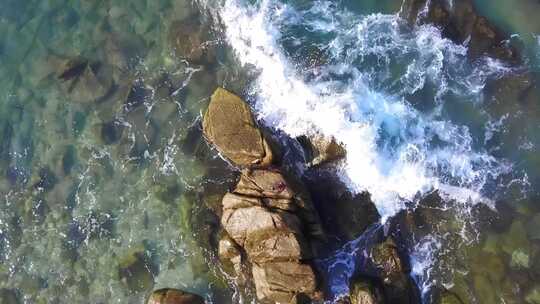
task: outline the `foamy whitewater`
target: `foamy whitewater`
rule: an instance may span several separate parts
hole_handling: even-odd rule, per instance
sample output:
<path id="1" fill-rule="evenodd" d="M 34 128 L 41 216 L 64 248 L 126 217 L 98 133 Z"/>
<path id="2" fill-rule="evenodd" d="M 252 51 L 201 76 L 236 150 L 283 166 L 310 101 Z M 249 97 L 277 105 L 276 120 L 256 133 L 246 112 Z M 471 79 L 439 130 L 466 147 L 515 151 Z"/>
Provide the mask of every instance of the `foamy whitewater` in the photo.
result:
<path id="1" fill-rule="evenodd" d="M 317 132 L 334 137 L 345 145 L 348 157 L 340 169 L 343 178 L 354 192 L 369 191 L 384 221 L 402 209 L 406 201 L 414 201 L 419 195 L 436 189 L 449 200 L 491 203 L 490 197 L 485 195 L 485 188 L 502 173 L 510 171 L 510 167 L 485 152 L 473 150 L 473 140 L 467 128 L 440 118 L 442 95 L 451 93 L 469 97 L 479 93 L 488 75 L 506 73 L 507 69 L 495 60 L 487 59 L 475 69 L 466 66 L 466 48 L 443 38 L 435 27 L 424 25 L 407 32 L 398 16 L 377 14 L 358 16 L 337 7 L 330 1 L 317 1 L 309 8 L 301 11 L 277 1 L 264 0 L 257 5 L 251 5 L 234 0 L 228 0 L 220 14 L 226 27 L 226 36 L 241 63 L 256 67 L 259 72 L 258 79 L 250 91 L 258 115 L 266 124 L 282 130 L 292 137 Z M 328 58 L 323 65 L 298 69 L 284 51 L 282 45 L 283 33 L 297 26 L 303 26 L 312 34 L 333 37 L 320 46 Z M 425 87 L 427 82 L 438 88 L 432 103 L 436 106 L 425 113 L 417 110 L 405 99 Z M 407 63 L 406 69 L 394 76 L 391 69 L 397 64 Z M 362 71 L 362 65 L 368 62 L 376 67 Z M 458 71 L 468 77 L 456 78 Z M 296 45 L 303 43 L 301 38 L 296 37 Z"/>
<path id="2" fill-rule="evenodd" d="M 411 30 L 398 15 L 371 14 L 360 16 L 330 1 L 317 1 L 299 8 L 274 0 L 263 0 L 254 5 L 237 0 L 227 0 L 219 13 L 226 28 L 225 35 L 242 65 L 257 69 L 257 78 L 248 93 L 259 117 L 265 124 L 283 131 L 292 137 L 319 132 L 327 136 L 333 136 L 344 145 L 347 151 L 347 158 L 337 170 L 353 192 L 369 191 L 383 222 L 404 208 L 407 202 L 416 202 L 426 193 L 437 190 L 446 201 L 456 203 L 460 208 L 481 202 L 491 204 L 498 178 L 511 170 L 511 165 L 490 155 L 482 146 L 476 145 L 469 129 L 445 118 L 444 100 L 450 97 L 468 100 L 473 106 L 482 102 L 481 93 L 487 77 L 500 76 L 511 70 L 497 61 L 486 57 L 471 65 L 466 58 L 467 48 L 442 37 L 438 29 L 429 25 L 417 25 Z M 413 273 L 424 291 L 429 289 L 435 253 L 441 245 L 434 236 L 421 240 L 411 251 Z M 351 272 L 356 244 L 348 244 L 328 262 L 330 273 L 340 272 L 343 266 Z M 321 51 L 315 54 L 318 64 L 307 64 L 301 60 L 310 56 L 308 44 Z M 338 295 L 346 287 L 341 281 L 331 283 L 333 291 Z M 494 123 L 486 127 L 485 141 L 489 140 L 498 125 Z"/>

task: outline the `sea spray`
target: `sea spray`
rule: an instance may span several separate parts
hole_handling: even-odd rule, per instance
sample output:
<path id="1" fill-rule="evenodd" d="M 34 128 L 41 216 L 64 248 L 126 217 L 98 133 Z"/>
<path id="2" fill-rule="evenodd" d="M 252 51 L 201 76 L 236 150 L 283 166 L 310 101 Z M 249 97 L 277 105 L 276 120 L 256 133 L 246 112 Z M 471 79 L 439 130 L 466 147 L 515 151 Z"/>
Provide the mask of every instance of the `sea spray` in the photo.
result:
<path id="1" fill-rule="evenodd" d="M 334 137 L 344 145 L 347 151 L 347 158 L 336 170 L 354 193 L 368 191 L 384 222 L 404 208 L 408 202 L 417 202 L 426 194 L 435 191 L 462 216 L 469 216 L 471 207 L 480 201 L 492 205 L 496 195 L 493 190 L 499 182 L 499 178 L 511 172 L 512 164 L 494 157 L 479 145 L 467 126 L 454 123 L 448 118 L 445 100 L 460 98 L 475 104 L 482 104 L 481 92 L 488 77 L 499 77 L 512 70 L 495 59 L 482 58 L 471 64 L 467 58 L 467 48 L 442 37 L 439 29 L 430 25 L 420 25 L 410 28 L 396 15 L 375 14 L 359 16 L 329 1 L 316 1 L 309 7 L 296 8 L 291 5 L 272 0 L 263 0 L 252 5 L 238 0 L 227 0 L 220 12 L 227 39 L 242 65 L 255 68 L 258 76 L 248 91 L 258 116 L 267 125 L 283 131 L 292 137 L 318 132 Z M 413 273 L 424 293 L 435 283 L 432 273 L 433 258 L 442 245 L 437 235 L 432 235 L 417 244 L 410 253 L 413 258 Z M 322 55 L 327 57 L 323 65 L 303 66 L 291 58 L 302 58 L 300 46 L 309 43 L 323 50 Z M 357 249 L 350 244 L 331 258 L 331 268 L 350 267 L 351 258 L 341 259 Z M 330 283 L 334 295 L 343 292 L 347 288 L 344 280 Z M 346 277 L 351 275 L 352 269 L 345 269 Z"/>

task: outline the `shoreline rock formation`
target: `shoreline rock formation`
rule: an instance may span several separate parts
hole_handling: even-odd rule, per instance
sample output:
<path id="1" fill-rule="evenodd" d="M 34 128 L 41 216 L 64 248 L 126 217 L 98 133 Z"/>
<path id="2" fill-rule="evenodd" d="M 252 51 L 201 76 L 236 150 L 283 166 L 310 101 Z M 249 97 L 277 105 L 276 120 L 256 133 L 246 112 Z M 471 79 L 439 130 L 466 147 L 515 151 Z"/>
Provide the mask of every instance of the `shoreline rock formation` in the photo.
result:
<path id="1" fill-rule="evenodd" d="M 219 243 L 219 254 L 222 261 L 231 264 L 236 274 L 252 278 L 258 300 L 264 303 L 303 303 L 323 299 L 318 289 L 319 282 L 313 267 L 308 263 L 315 255 L 310 239 L 324 237 L 318 216 L 309 199 L 293 189 L 289 182 L 278 169 L 270 167 L 274 160 L 270 146 L 255 123 L 248 105 L 237 96 L 219 87 L 212 96 L 211 101 L 203 121 L 203 132 L 210 143 L 236 166 L 244 168 L 235 189 L 223 197 L 221 223 L 227 235 Z"/>

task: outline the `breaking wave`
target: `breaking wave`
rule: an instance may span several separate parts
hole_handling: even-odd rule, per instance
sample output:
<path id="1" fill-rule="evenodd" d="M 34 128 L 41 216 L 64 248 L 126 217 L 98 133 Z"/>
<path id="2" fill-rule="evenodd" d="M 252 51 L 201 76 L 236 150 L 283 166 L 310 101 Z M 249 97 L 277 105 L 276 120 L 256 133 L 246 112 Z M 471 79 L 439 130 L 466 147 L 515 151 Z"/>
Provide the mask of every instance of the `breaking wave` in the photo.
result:
<path id="1" fill-rule="evenodd" d="M 257 78 L 249 92 L 258 116 L 268 125 L 281 130 L 293 137 L 318 132 L 334 137 L 346 146 L 347 158 L 339 169 L 342 177 L 354 192 L 368 191 L 384 221 L 402 209 L 406 202 L 413 202 L 427 192 L 437 190 L 447 199 L 475 203 L 480 202 L 491 203 L 492 195 L 487 194 L 500 175 L 510 171 L 511 165 L 489 155 L 483 147 L 478 147 L 468 127 L 454 123 L 445 117 L 445 100 L 450 96 L 466 99 L 474 103 L 480 103 L 480 93 L 487 77 L 501 75 L 510 69 L 495 60 L 486 58 L 474 65 L 467 63 L 465 46 L 457 45 L 442 37 L 438 29 L 429 25 L 416 26 L 410 30 L 398 15 L 371 14 L 362 16 L 329 1 L 317 1 L 310 5 L 297 6 L 272 0 L 264 0 L 255 4 L 243 3 L 237 0 L 227 0 L 221 12 L 221 17 L 226 27 L 225 34 L 239 61 L 246 66 L 252 66 L 258 71 Z M 306 63 L 305 58 L 310 58 L 310 52 L 316 52 L 316 58 Z"/>

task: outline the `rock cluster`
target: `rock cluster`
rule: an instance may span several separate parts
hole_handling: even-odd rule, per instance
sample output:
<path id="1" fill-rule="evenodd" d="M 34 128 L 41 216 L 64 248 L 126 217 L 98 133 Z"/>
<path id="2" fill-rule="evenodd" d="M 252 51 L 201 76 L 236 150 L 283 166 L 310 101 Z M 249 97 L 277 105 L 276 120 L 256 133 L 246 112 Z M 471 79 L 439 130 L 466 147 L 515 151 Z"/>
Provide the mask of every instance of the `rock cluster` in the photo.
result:
<path id="1" fill-rule="evenodd" d="M 234 190 L 223 197 L 221 223 L 227 235 L 219 242 L 219 254 L 221 260 L 231 265 L 238 274 L 249 268 L 247 276 L 252 276 L 258 300 L 265 303 L 301 303 L 305 300 L 319 298 L 317 276 L 308 261 L 315 256 L 310 241 L 314 237 L 323 237 L 317 215 L 310 202 L 302 192 L 296 190 L 280 171 L 269 167 L 273 160 L 273 155 L 266 140 L 254 122 L 249 106 L 237 96 L 221 88 L 213 94 L 203 122 L 205 137 L 228 159 L 235 165 L 243 168 L 240 179 Z"/>
<path id="2" fill-rule="evenodd" d="M 451 6 L 448 1 L 442 0 L 405 0 L 402 7 L 401 16 L 408 21 L 411 25 L 417 23 L 430 23 L 440 28 L 444 37 L 446 37 L 459 44 L 468 44 L 468 56 L 474 60 L 484 55 L 514 63 L 519 61 L 519 56 L 517 51 L 506 43 L 508 37 L 485 18 L 479 15 L 476 11 L 472 0 L 455 1 Z"/>
<path id="3" fill-rule="evenodd" d="M 368 274 L 364 273 L 366 269 L 361 269 L 361 273 L 358 274 L 350 280 L 349 294 L 339 300 L 339 304 L 368 304 L 397 303 L 412 304 L 421 302 L 418 290 L 409 274 L 410 270 L 406 266 L 405 260 L 403 260 L 398 251 L 398 247 L 392 238 L 388 237 L 385 241 L 374 245 L 369 251 L 369 266 L 366 268 L 375 268 Z"/>

